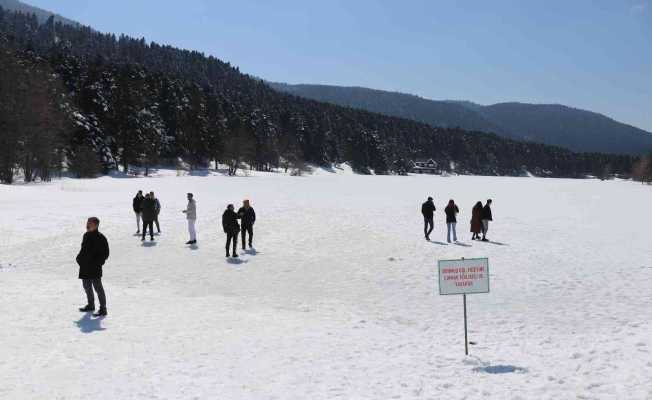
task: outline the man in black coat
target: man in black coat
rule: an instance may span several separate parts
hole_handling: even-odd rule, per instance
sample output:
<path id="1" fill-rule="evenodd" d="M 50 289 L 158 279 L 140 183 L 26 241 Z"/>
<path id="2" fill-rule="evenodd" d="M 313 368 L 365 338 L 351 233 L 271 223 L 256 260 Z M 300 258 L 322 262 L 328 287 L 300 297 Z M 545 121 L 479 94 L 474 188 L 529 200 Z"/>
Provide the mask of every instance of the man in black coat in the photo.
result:
<path id="1" fill-rule="evenodd" d="M 156 218 L 156 203 L 149 193 L 148 193 L 142 203 L 142 214 L 143 224 L 142 241 L 144 241 L 149 227 L 150 237 L 151 241 L 155 240 L 154 239 L 153 223 Z"/>
<path id="2" fill-rule="evenodd" d="M 132 206 L 137 218 L 137 234 L 139 234 L 141 229 L 142 205 L 144 198 L 142 191 L 143 190 L 139 190 L 137 194 L 134 198 L 132 202 Z"/>
<path id="3" fill-rule="evenodd" d="M 430 240 L 430 234 L 434 228 L 434 213 L 436 210 L 432 197 L 428 197 L 427 201 L 422 204 L 421 212 L 424 218 L 424 233 L 426 240 Z"/>
<path id="4" fill-rule="evenodd" d="M 488 241 L 487 237 L 486 239 L 486 234 L 489 228 L 489 221 L 493 221 L 492 216 L 492 212 L 491 208 L 492 200 L 488 199 L 485 206 L 483 207 L 482 214 L 482 221 L 483 227 L 482 231 L 483 235 L 482 241 Z"/>
<path id="5" fill-rule="evenodd" d="M 247 241 L 246 242 L 246 238 L 247 232 L 249 235 L 249 239 L 248 243 L 250 248 L 252 247 L 253 231 L 253 226 L 256 219 L 256 215 L 254 209 L 250 205 L 249 200 L 244 200 L 243 205 L 239 210 L 237 214 L 241 221 L 242 250 L 245 250 Z"/>
<path id="6" fill-rule="evenodd" d="M 233 257 L 239 257 L 236 251 L 237 247 L 237 239 L 240 228 L 237 219 L 238 219 L 238 215 L 234 210 L 233 204 L 229 204 L 227 208 L 223 214 L 222 219 L 223 230 L 227 236 L 226 247 L 226 257 L 230 257 L 230 253 L 229 253 L 231 242 L 233 243 Z"/>
<path id="7" fill-rule="evenodd" d="M 82 281 L 87 298 L 87 305 L 78 310 L 82 312 L 91 312 L 95 310 L 95 306 L 93 288 L 94 288 L 100 303 L 100 309 L 94 316 L 107 316 L 106 298 L 101 279 L 102 277 L 102 267 L 109 256 L 109 248 L 107 240 L 98 230 L 100 221 L 95 216 L 88 219 L 86 227 L 87 231 L 84 235 L 80 251 L 76 258 L 79 268 L 79 277 Z"/>

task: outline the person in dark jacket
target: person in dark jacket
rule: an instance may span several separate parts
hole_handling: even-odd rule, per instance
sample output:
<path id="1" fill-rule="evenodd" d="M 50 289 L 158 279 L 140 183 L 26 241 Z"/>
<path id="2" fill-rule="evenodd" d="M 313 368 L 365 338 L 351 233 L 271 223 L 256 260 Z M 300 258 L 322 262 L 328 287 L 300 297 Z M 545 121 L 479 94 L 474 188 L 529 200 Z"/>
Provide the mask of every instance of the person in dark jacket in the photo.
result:
<path id="1" fill-rule="evenodd" d="M 427 201 L 422 204 L 421 212 L 424 218 L 424 231 L 425 239 L 429 241 L 431 232 L 434 228 L 434 213 L 436 210 L 432 197 L 428 197 Z"/>
<path id="2" fill-rule="evenodd" d="M 157 233 L 160 234 L 161 232 L 159 221 L 159 216 L 161 209 L 161 205 L 159 199 L 155 196 L 154 191 L 150 192 L 150 197 L 154 200 L 155 204 L 155 217 L 154 222 L 156 226 L 157 230 Z"/>
<path id="3" fill-rule="evenodd" d="M 107 240 L 104 235 L 98 231 L 100 220 L 94 216 L 88 219 L 86 227 L 87 232 L 84 234 L 80 252 L 76 258 L 77 263 L 79 266 L 79 273 L 78 278 L 82 280 L 83 287 L 87 297 L 87 305 L 78 310 L 82 312 L 91 312 L 95 310 L 95 306 L 93 288 L 94 288 L 100 303 L 100 309 L 94 316 L 107 316 L 106 298 L 101 279 L 102 277 L 102 268 L 109 256 L 109 248 Z"/>
<path id="4" fill-rule="evenodd" d="M 480 234 L 483 229 L 482 217 L 483 209 L 482 202 L 478 201 L 473 208 L 472 211 L 471 227 L 470 231 L 473 233 L 472 240 L 480 240 Z"/>
<path id="5" fill-rule="evenodd" d="M 227 236 L 226 247 L 226 258 L 231 256 L 229 252 L 231 243 L 232 241 L 233 250 L 232 255 L 234 258 L 239 256 L 236 251 L 237 247 L 237 238 L 240 231 L 240 227 L 238 223 L 238 214 L 234 210 L 233 204 L 229 204 L 222 217 L 222 224 L 224 232 Z"/>
<path id="6" fill-rule="evenodd" d="M 447 228 L 447 242 L 451 244 L 451 231 L 453 235 L 453 241 L 457 242 L 456 231 L 456 221 L 457 223 L 456 217 L 459 212 L 459 210 L 457 206 L 452 198 L 445 209 Z"/>
<path id="7" fill-rule="evenodd" d="M 482 221 L 483 227 L 482 232 L 483 234 L 482 241 L 489 241 L 486 237 L 489 227 L 489 221 L 493 221 L 492 216 L 492 212 L 491 207 L 492 203 L 492 199 L 488 199 L 485 206 L 483 207 L 482 216 Z"/>
<path id="8" fill-rule="evenodd" d="M 150 239 L 152 242 L 154 239 L 153 223 L 156 218 L 156 204 L 154 199 L 147 193 L 142 204 L 142 216 L 143 222 L 142 241 L 144 241 L 149 227 Z"/>
<path id="9" fill-rule="evenodd" d="M 241 219 L 241 229 L 242 249 L 245 250 L 247 241 L 246 242 L 246 238 L 247 232 L 249 235 L 249 239 L 248 243 L 250 248 L 252 248 L 253 231 L 253 227 L 256 219 L 256 215 L 254 209 L 250 205 L 250 200 L 244 200 L 243 205 L 238 211 L 238 218 Z"/>
<path id="10" fill-rule="evenodd" d="M 136 215 L 137 223 L 137 234 L 140 234 L 141 227 L 142 209 L 142 203 L 144 199 L 144 197 L 142 191 L 143 190 L 139 190 L 137 194 L 134 198 L 132 202 L 132 206 L 134 211 Z"/>

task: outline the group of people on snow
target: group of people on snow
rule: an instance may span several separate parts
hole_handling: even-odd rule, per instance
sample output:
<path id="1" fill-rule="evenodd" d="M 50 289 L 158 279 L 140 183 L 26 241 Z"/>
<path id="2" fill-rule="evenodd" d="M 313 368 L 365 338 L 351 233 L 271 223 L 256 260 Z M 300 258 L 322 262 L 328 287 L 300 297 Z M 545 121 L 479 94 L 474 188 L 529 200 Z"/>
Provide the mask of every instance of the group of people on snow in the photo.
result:
<path id="1" fill-rule="evenodd" d="M 106 297 L 102 282 L 102 267 L 109 256 L 109 248 L 107 240 L 99 231 L 100 220 L 94 216 L 88 219 L 80 251 L 76 259 L 79 266 L 79 274 L 87 299 L 87 305 L 78 310 L 85 312 L 95 312 L 94 290 L 97 294 L 100 305 L 99 311 L 92 315 L 102 317 L 107 315 Z M 226 257 L 238 257 L 237 250 L 238 237 L 241 233 L 242 250 L 253 247 L 253 229 L 256 219 L 256 214 L 249 200 L 244 200 L 237 213 L 233 204 L 229 204 L 222 215 L 222 225 L 226 238 Z M 161 210 L 161 204 L 152 191 L 144 195 L 139 190 L 133 200 L 133 209 L 136 215 L 138 229 L 137 234 L 141 234 L 141 220 L 142 222 L 142 236 L 141 240 L 145 240 L 149 228 L 150 240 L 154 240 L 153 226 L 156 225 L 158 233 L 161 233 L 158 217 Z M 471 226 L 472 240 L 488 241 L 486 236 L 489 229 L 489 223 L 493 220 L 491 208 L 492 200 L 488 199 L 484 206 L 479 200 L 472 209 Z M 192 245 L 197 242 L 195 225 L 197 218 L 196 202 L 192 193 L 187 193 L 187 208 L 182 211 L 186 216 L 190 240 L 185 244 Z M 448 243 L 457 242 L 456 224 L 459 208 L 451 198 L 444 210 L 446 217 Z M 430 235 L 434 228 L 434 215 L 436 208 L 433 197 L 429 197 L 422 205 L 421 211 L 424 218 L 424 233 L 426 240 L 430 241 Z"/>
<path id="2" fill-rule="evenodd" d="M 133 200 L 133 209 L 136 215 L 137 225 L 137 234 L 141 234 L 141 219 L 142 221 L 142 236 L 141 241 L 145 240 L 148 228 L 149 228 L 150 240 L 154 242 L 154 235 L 153 226 L 156 225 L 157 233 L 160 234 L 161 232 L 160 226 L 158 218 L 161 210 L 161 206 L 160 201 L 156 197 L 153 191 L 148 193 L 143 196 L 143 191 L 139 190 Z"/>
<path id="3" fill-rule="evenodd" d="M 102 283 L 102 268 L 109 256 L 109 247 L 108 242 L 104 235 L 99 232 L 100 220 L 96 217 L 92 217 L 87 220 L 86 231 L 83 237 L 81 248 L 76 260 L 79 267 L 79 274 L 78 278 L 82 280 L 82 285 L 87 298 L 87 304 L 78 310 L 82 312 L 95 312 L 95 298 L 93 289 L 97 295 L 100 305 L 99 312 L 92 314 L 97 317 L 102 317 L 108 315 L 106 304 L 106 295 Z M 237 250 L 238 236 L 241 232 L 242 244 L 242 249 L 246 250 L 247 243 L 249 248 L 253 248 L 253 227 L 256 220 L 256 214 L 249 200 L 244 200 L 241 208 L 235 213 L 233 204 L 228 205 L 222 216 L 222 224 L 226 239 L 226 257 L 238 257 Z M 142 223 L 142 234 L 141 241 L 145 240 L 149 228 L 150 240 L 154 240 L 153 226 L 156 225 L 158 233 L 161 233 L 158 219 L 161 209 L 161 204 L 152 191 L 144 195 L 141 189 L 134 198 L 132 203 L 137 222 L 137 234 L 141 234 L 141 221 Z M 186 245 L 192 245 L 197 243 L 195 224 L 197 219 L 197 209 L 193 193 L 187 193 L 187 208 L 182 211 L 186 216 L 190 238 Z"/>
<path id="4" fill-rule="evenodd" d="M 470 231 L 473 233 L 472 240 L 488 241 L 486 235 L 488 231 L 490 221 L 493 221 L 491 208 L 492 200 L 488 199 L 484 207 L 479 200 L 472 209 L 472 217 L 470 223 Z M 452 198 L 448 203 L 444 210 L 446 218 L 447 230 L 447 243 L 457 242 L 457 235 L 456 231 L 457 217 L 460 211 Z M 424 231 L 425 239 L 430 241 L 430 235 L 434 228 L 434 213 L 436 209 L 433 198 L 429 197 L 422 205 L 421 211 L 424 218 Z M 482 237 L 479 236 L 482 232 Z"/>
<path id="5" fill-rule="evenodd" d="M 255 210 L 251 206 L 249 200 L 244 200 L 241 208 L 236 212 L 233 204 L 228 205 L 222 216 L 222 224 L 224 232 L 227 236 L 225 250 L 226 248 L 226 257 L 238 258 L 237 249 L 238 234 L 241 233 L 242 245 L 242 251 L 246 250 L 247 242 L 251 249 L 253 246 L 253 227 L 256 220 Z M 241 226 L 237 221 L 241 219 Z M 232 253 L 230 251 L 232 245 Z M 248 243 L 247 240 L 247 233 L 248 235 Z"/>

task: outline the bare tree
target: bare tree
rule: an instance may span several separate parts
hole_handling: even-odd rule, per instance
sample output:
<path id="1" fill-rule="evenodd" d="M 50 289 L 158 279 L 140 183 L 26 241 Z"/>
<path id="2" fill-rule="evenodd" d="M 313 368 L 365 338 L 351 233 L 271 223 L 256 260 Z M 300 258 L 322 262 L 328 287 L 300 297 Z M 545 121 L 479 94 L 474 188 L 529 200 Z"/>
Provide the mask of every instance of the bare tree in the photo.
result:
<path id="1" fill-rule="evenodd" d="M 245 121 L 241 121 L 226 135 L 224 142 L 224 149 L 223 156 L 224 162 L 228 167 L 228 174 L 232 176 L 236 175 L 238 169 L 241 169 L 244 160 L 251 160 L 255 155 L 256 148 L 255 145 L 255 139 L 250 129 Z"/>

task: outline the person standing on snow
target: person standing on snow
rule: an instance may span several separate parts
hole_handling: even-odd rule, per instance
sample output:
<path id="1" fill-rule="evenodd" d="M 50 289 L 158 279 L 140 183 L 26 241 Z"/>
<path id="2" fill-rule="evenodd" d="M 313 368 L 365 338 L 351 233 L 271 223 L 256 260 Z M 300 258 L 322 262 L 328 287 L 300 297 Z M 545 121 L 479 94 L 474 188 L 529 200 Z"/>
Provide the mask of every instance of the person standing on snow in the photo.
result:
<path id="1" fill-rule="evenodd" d="M 191 192 L 187 194 L 188 204 L 186 210 L 181 211 L 186 214 L 187 224 L 188 222 L 188 228 L 190 239 L 186 244 L 189 245 L 195 244 L 197 242 L 196 237 L 195 223 L 197 218 L 196 213 L 196 203 Z"/>
<path id="2" fill-rule="evenodd" d="M 149 227 L 150 236 L 150 240 L 154 242 L 154 236 L 153 225 L 156 218 L 156 203 L 152 196 L 148 193 L 143 201 L 142 206 L 142 216 L 143 222 L 142 241 L 144 241 Z"/>
<path id="3" fill-rule="evenodd" d="M 472 211 L 471 227 L 470 231 L 473 233 L 472 240 L 480 240 L 480 234 L 483 229 L 482 217 L 483 209 L 482 202 L 478 201 L 473 208 Z"/>
<path id="4" fill-rule="evenodd" d="M 447 242 L 451 244 L 451 231 L 453 235 L 453 241 L 457 242 L 456 231 L 456 215 L 460 212 L 456 204 L 455 206 L 454 200 L 451 199 L 445 209 L 447 228 Z"/>
<path id="5" fill-rule="evenodd" d="M 492 212 L 491 207 L 492 203 L 492 199 L 488 199 L 485 206 L 483 208 L 482 217 L 482 221 L 483 227 L 482 232 L 483 234 L 482 241 L 489 241 L 486 237 L 489 227 L 489 221 L 493 221 L 492 216 Z"/>
<path id="6" fill-rule="evenodd" d="M 136 215 L 137 223 L 137 234 L 140 234 L 141 227 L 142 209 L 142 203 L 144 199 L 143 195 L 142 190 L 139 190 L 137 194 L 134 198 L 132 203 L 133 205 L 133 209 Z"/>
<path id="7" fill-rule="evenodd" d="M 79 273 L 78 278 L 82 280 L 83 287 L 87 297 L 87 305 L 79 309 L 80 312 L 93 312 L 95 309 L 95 305 L 93 289 L 94 288 L 100 303 L 100 310 L 94 316 L 98 317 L 107 315 L 106 298 L 101 279 L 102 277 L 102 268 L 109 256 L 109 248 L 107 239 L 98 230 L 100 222 L 97 217 L 92 217 L 87 220 L 86 231 L 84 235 L 80 251 L 75 260 L 79 266 Z"/>
<path id="8" fill-rule="evenodd" d="M 232 241 L 232 248 L 233 250 L 232 255 L 235 259 L 238 255 L 236 251 L 237 247 L 237 239 L 240 228 L 237 220 L 239 215 L 234 211 L 234 206 L 231 204 L 229 204 L 223 214 L 222 219 L 223 232 L 227 235 L 226 248 L 226 257 L 231 257 L 229 252 L 231 243 Z"/>
<path id="9" fill-rule="evenodd" d="M 250 205 L 249 200 L 244 200 L 243 205 L 238 211 L 238 218 L 242 221 L 241 223 L 242 227 L 241 231 L 242 239 L 242 249 L 245 250 L 246 248 L 246 238 L 247 232 L 249 235 L 249 239 L 248 243 L 250 248 L 252 248 L 253 230 L 253 226 L 256 219 L 256 215 L 254 209 Z"/>
<path id="10" fill-rule="evenodd" d="M 158 219 L 161 209 L 161 205 L 158 198 L 155 195 L 153 191 L 150 192 L 150 198 L 154 199 L 155 205 L 155 217 L 154 222 L 156 226 L 157 230 L 157 233 L 160 235 L 161 231 L 159 223 L 159 217 Z"/>
<path id="11" fill-rule="evenodd" d="M 422 204 L 421 212 L 424 218 L 424 231 L 425 239 L 429 241 L 431 232 L 434 228 L 434 213 L 436 210 L 432 197 L 428 197 L 427 201 Z"/>

